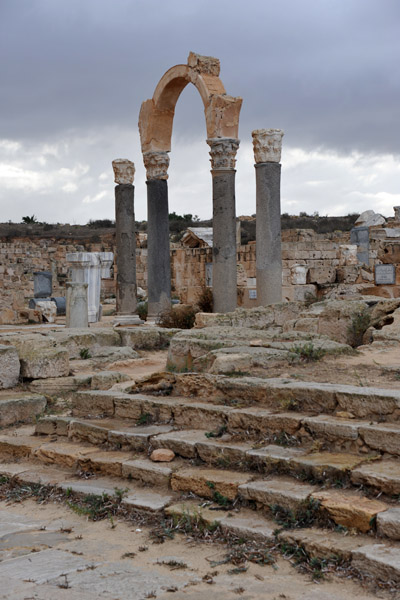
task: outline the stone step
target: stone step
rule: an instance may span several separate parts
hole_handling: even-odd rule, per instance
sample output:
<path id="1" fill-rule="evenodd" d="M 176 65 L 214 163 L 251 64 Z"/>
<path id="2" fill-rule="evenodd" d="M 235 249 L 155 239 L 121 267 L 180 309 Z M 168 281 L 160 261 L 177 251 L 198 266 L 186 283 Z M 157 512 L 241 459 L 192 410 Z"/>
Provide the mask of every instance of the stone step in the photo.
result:
<path id="1" fill-rule="evenodd" d="M 24 423 L 35 422 L 35 419 L 45 411 L 47 405 L 47 401 L 45 397 L 39 394 L 20 392 L 0 391 L 0 427 L 7 427 L 19 423 Z"/>
<path id="2" fill-rule="evenodd" d="M 147 452 L 152 449 L 165 448 L 172 450 L 177 455 L 187 459 L 199 459 L 208 464 L 222 468 L 246 469 L 266 473 L 276 472 L 285 473 L 306 479 L 346 483 L 350 480 L 350 472 L 366 462 L 371 463 L 371 458 L 380 458 L 379 455 L 358 454 L 343 452 L 311 452 L 306 448 L 294 447 L 284 447 L 272 444 L 256 447 L 250 442 L 235 442 L 225 436 L 218 438 L 210 437 L 210 432 L 198 429 L 192 430 L 174 430 L 169 425 L 130 426 L 124 421 L 117 419 L 105 419 L 83 420 L 64 417 L 46 417 L 38 422 L 36 429 L 38 433 L 56 434 L 62 436 L 67 436 L 71 440 L 137 452 Z M 353 483 L 364 483 L 361 479 L 355 479 Z"/>
<path id="3" fill-rule="evenodd" d="M 117 490 L 122 492 L 121 504 L 128 508 L 156 512 L 163 510 L 174 500 L 173 494 L 164 492 L 160 493 L 136 486 L 128 482 L 109 477 L 97 477 L 86 480 L 77 478 L 74 472 L 67 468 L 41 467 L 28 462 L 0 464 L 0 473 L 2 477 L 13 478 L 14 481 L 29 484 L 53 485 L 69 494 L 73 493 L 84 497 L 90 495 L 114 497 Z"/>
<path id="4" fill-rule="evenodd" d="M 257 539 L 262 542 L 269 542 L 280 549 L 287 557 L 295 556 L 299 549 L 304 549 L 310 558 L 330 559 L 334 556 L 338 561 L 342 560 L 347 562 L 361 577 L 369 579 L 373 582 L 393 582 L 395 590 L 400 582 L 400 545 L 391 542 L 390 544 L 382 543 L 371 544 L 371 537 L 366 535 L 350 535 L 335 532 L 330 529 L 308 528 L 300 529 L 284 530 L 277 533 L 276 523 L 270 519 L 252 511 L 246 511 L 241 508 L 239 512 L 217 513 L 205 507 L 194 501 L 185 501 L 166 507 L 165 513 L 173 517 L 179 524 L 179 519 L 190 520 L 202 519 L 209 527 L 220 526 L 223 531 L 245 539 Z"/>
<path id="5" fill-rule="evenodd" d="M 321 515 L 326 514 L 337 524 L 367 532 L 374 524 L 376 517 L 390 507 L 383 502 L 366 498 L 360 493 L 330 489 L 319 489 L 314 485 L 305 484 L 295 479 L 276 477 L 262 478 L 248 470 L 242 471 L 191 465 L 181 459 L 176 459 L 171 463 L 157 464 L 145 458 L 139 458 L 127 451 L 99 451 L 96 446 L 75 442 L 67 438 L 62 441 L 52 441 L 51 436 L 44 437 L 21 435 L 3 435 L 0 439 L 0 458 L 7 461 L 24 460 L 69 470 L 75 473 L 86 473 L 117 478 L 126 481 L 134 480 L 157 488 L 171 488 L 174 492 L 188 493 L 211 499 L 223 505 L 238 500 L 253 501 L 268 512 L 275 506 L 291 511 L 294 517 L 304 509 L 311 509 Z M 261 450 L 264 467 L 268 464 L 272 473 L 279 467 L 289 473 L 293 460 L 300 461 L 299 451 L 270 446 Z M 218 441 L 212 440 L 209 445 L 200 441 L 199 450 L 195 439 L 192 446 L 184 438 L 182 455 L 188 458 L 195 458 L 190 452 L 207 452 L 206 458 L 224 456 L 214 454 Z M 236 453 L 232 455 L 237 463 L 238 451 L 246 453 L 246 449 L 227 445 L 225 449 Z M 323 461 L 321 456 L 318 465 L 329 465 L 333 469 L 333 456 L 328 454 Z M 346 470 L 354 464 L 348 458 L 343 460 Z M 160 434 L 152 439 L 171 437 L 173 433 Z M 203 432 L 196 430 L 189 432 L 175 432 L 198 435 Z M 309 460 L 310 455 L 303 455 L 300 460 Z M 335 468 L 344 468 L 336 461 Z M 180 449 L 177 445 L 174 450 L 179 453 Z M 168 440 L 167 447 L 172 447 Z"/>
<path id="6" fill-rule="evenodd" d="M 283 519 L 287 518 L 287 524 L 299 520 L 313 520 L 327 516 L 338 525 L 357 530 L 365 533 L 373 529 L 376 517 L 383 516 L 390 507 L 387 503 L 367 498 L 360 493 L 356 493 L 348 490 L 322 489 L 285 477 L 271 478 L 247 483 L 239 487 L 238 493 L 241 498 L 255 502 L 257 507 L 263 508 L 273 512 L 281 511 Z M 388 532 L 387 526 L 384 533 L 388 537 L 393 537 Z"/>
<path id="7" fill-rule="evenodd" d="M 73 404 L 73 414 L 78 417 L 97 416 L 107 416 L 119 419 L 129 419 L 135 422 L 173 423 L 176 428 L 205 429 L 213 436 L 223 431 L 243 439 L 258 439 L 285 444 L 300 444 L 308 446 L 318 443 L 326 450 L 343 451 L 354 453 L 374 451 L 400 455 L 400 423 L 383 423 L 326 414 L 314 416 L 296 412 L 276 412 L 260 407 L 235 408 L 198 401 L 181 397 L 157 397 L 140 394 L 127 394 L 120 392 L 89 391 L 76 394 Z M 341 414 L 353 416 L 345 411 L 337 411 Z"/>
<path id="8" fill-rule="evenodd" d="M 208 374 L 182 374 L 176 376 L 172 389 L 173 394 L 185 393 L 195 395 L 200 400 L 202 396 L 230 406 L 234 405 L 247 406 L 254 405 L 281 410 L 293 410 L 311 413 L 317 415 L 322 413 L 331 414 L 338 412 L 347 412 L 358 418 L 392 422 L 400 420 L 400 390 L 386 389 L 314 382 L 294 381 L 288 378 L 230 377 L 220 375 L 216 376 Z"/>

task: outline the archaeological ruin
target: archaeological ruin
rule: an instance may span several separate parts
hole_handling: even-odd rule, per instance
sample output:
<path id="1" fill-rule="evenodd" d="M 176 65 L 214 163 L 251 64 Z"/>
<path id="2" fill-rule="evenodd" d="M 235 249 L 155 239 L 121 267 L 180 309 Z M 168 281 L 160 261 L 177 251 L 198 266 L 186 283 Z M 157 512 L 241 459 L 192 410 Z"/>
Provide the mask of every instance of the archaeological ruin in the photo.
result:
<path id="1" fill-rule="evenodd" d="M 125 591 L 132 585 L 124 566 L 154 544 L 181 542 L 186 554 L 200 541 L 214 551 L 201 578 L 197 567 L 170 555 L 162 558 L 171 571 L 141 581 L 143 598 L 174 592 L 201 598 L 221 575 L 241 583 L 229 589 L 240 597 L 251 578 L 272 587 L 288 561 L 314 582 L 330 576 L 338 586 L 363 586 L 363 598 L 400 598 L 400 207 L 388 218 L 367 209 L 347 229 L 321 233 L 312 228 L 282 228 L 280 201 L 282 130 L 271 127 L 252 131 L 256 187 L 256 215 L 237 217 L 235 207 L 235 168 L 241 98 L 228 95 L 219 77 L 219 59 L 190 53 L 187 64 L 174 66 L 162 76 L 151 98 L 142 103 L 139 119 L 141 145 L 147 180 L 148 229 L 136 232 L 135 214 L 134 161 L 111 158 L 115 184 L 115 226 L 106 227 L 0 223 L 0 494 L 9 504 L 34 500 L 45 512 L 57 505 L 83 523 L 108 520 L 107 537 L 120 549 L 121 523 L 128 524 L 130 546 L 118 560 L 118 582 Z M 190 225 L 178 240 L 169 233 L 168 170 L 175 105 L 182 91 L 192 82 L 203 102 L 211 160 L 213 223 Z M 1 565 L 22 560 L 28 581 L 50 586 L 53 596 L 100 586 L 108 576 L 99 562 L 97 543 L 89 542 L 94 561 L 84 562 L 81 534 L 58 517 L 47 531 L 27 521 L 4 523 Z M 251 226 L 256 234 L 242 244 L 243 231 Z M 213 309 L 200 307 L 200 297 L 206 296 Z M 104 588 L 96 587 L 96 597 L 103 597 Z"/>

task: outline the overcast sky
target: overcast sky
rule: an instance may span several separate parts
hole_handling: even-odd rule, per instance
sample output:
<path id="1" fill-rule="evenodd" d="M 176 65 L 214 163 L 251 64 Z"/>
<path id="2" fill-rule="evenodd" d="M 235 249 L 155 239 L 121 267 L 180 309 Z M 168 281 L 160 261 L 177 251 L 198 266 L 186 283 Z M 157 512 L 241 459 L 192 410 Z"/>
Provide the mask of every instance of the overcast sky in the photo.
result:
<path id="1" fill-rule="evenodd" d="M 0 0 L 0 221 L 19 221 L 28 214 L 46 222 L 86 223 L 89 219 L 114 218 L 114 187 L 111 160 L 123 156 L 136 162 L 135 209 L 137 219 L 146 219 L 146 187 L 137 124 L 141 101 L 151 97 L 160 78 L 169 67 L 186 62 L 189 51 L 217 57 L 221 60 L 221 78 L 229 95 L 244 97 L 239 128 L 241 143 L 237 158 L 237 215 L 255 213 L 255 184 L 251 131 L 256 128 L 284 128 L 282 163 L 282 212 L 338 215 L 370 209 L 392 217 L 392 207 L 400 204 L 400 0 L 147 0 Z M 210 167 L 202 102 L 195 87 L 187 86 L 177 104 L 169 176 L 170 211 L 195 214 L 210 219 L 212 209 Z"/>

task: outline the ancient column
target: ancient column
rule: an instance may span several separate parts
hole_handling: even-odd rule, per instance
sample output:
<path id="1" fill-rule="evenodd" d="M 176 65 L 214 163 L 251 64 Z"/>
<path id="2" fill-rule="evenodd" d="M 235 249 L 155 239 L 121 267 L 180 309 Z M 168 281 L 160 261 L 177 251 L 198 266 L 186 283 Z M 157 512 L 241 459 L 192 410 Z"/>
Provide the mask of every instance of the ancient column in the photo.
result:
<path id="1" fill-rule="evenodd" d="M 168 188 L 167 183 L 168 175 L 169 157 L 167 152 L 150 151 L 143 154 L 143 158 L 146 172 L 148 220 L 147 227 L 147 277 L 148 299 L 148 318 L 153 319 L 163 310 L 171 306 L 171 277 L 169 231 Z"/>
<path id="2" fill-rule="evenodd" d="M 78 252 L 76 253 L 66 253 L 66 260 L 70 263 L 71 271 L 71 280 L 75 283 L 88 283 L 88 289 L 87 294 L 88 296 L 88 319 L 89 323 L 99 321 L 101 316 L 100 296 L 101 278 L 101 264 L 98 252 Z"/>
<path id="3" fill-rule="evenodd" d="M 212 166 L 213 204 L 213 294 L 214 312 L 226 313 L 235 310 L 237 305 L 237 261 L 236 238 L 235 191 L 235 157 L 241 140 L 234 138 L 212 138 L 206 140 L 211 149 L 210 153 Z"/>
<path id="4" fill-rule="evenodd" d="M 252 132 L 256 174 L 256 258 L 257 304 L 263 306 L 282 301 L 282 262 L 280 192 L 281 166 L 280 162 L 283 131 L 278 129 L 260 129 Z"/>
<path id="5" fill-rule="evenodd" d="M 117 159 L 112 162 L 116 186 L 115 191 L 116 251 L 117 278 L 116 297 L 116 308 L 118 324 L 134 324 L 142 322 L 135 313 L 137 308 L 136 263 L 136 238 L 134 208 L 134 188 L 133 184 L 135 169 L 134 163 L 126 159 Z"/>
<path id="6" fill-rule="evenodd" d="M 66 328 L 88 328 L 88 283 L 66 282 Z"/>

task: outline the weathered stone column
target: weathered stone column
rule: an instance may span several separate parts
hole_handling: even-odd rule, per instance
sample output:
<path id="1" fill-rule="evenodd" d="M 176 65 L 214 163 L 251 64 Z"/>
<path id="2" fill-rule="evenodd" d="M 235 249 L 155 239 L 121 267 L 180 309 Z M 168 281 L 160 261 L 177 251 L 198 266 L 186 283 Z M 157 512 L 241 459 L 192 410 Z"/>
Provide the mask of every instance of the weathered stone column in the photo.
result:
<path id="1" fill-rule="evenodd" d="M 71 263 L 71 280 L 75 283 L 88 283 L 88 321 L 91 323 L 100 320 L 101 313 L 100 302 L 101 268 L 99 253 L 95 252 L 79 252 L 75 253 L 66 253 L 66 260 Z"/>
<path id="2" fill-rule="evenodd" d="M 168 175 L 169 157 L 167 152 L 148 151 L 143 156 L 147 179 L 147 203 L 148 213 L 147 236 L 147 277 L 148 299 L 148 317 L 154 319 L 163 310 L 171 306 L 171 278 L 170 255 L 169 230 L 168 189 L 167 183 Z"/>
<path id="3" fill-rule="evenodd" d="M 66 328 L 88 328 L 88 283 L 66 282 Z"/>
<path id="4" fill-rule="evenodd" d="M 133 184 L 135 169 L 134 163 L 126 159 L 117 159 L 112 162 L 116 184 L 115 193 L 116 249 L 117 280 L 116 297 L 116 307 L 117 315 L 133 316 L 137 308 L 136 265 L 136 238 L 134 208 L 134 188 Z"/>
<path id="5" fill-rule="evenodd" d="M 235 158 L 240 142 L 237 138 L 212 138 L 206 140 L 211 149 L 210 153 L 212 166 L 213 198 L 213 294 L 214 312 L 226 313 L 235 310 L 237 305 L 237 260 L 236 237 L 235 190 Z"/>
<path id="6" fill-rule="evenodd" d="M 282 301 L 282 261 L 280 191 L 281 167 L 280 161 L 283 131 L 278 129 L 260 129 L 252 132 L 255 161 L 256 177 L 256 260 L 257 304 L 263 306 Z"/>

